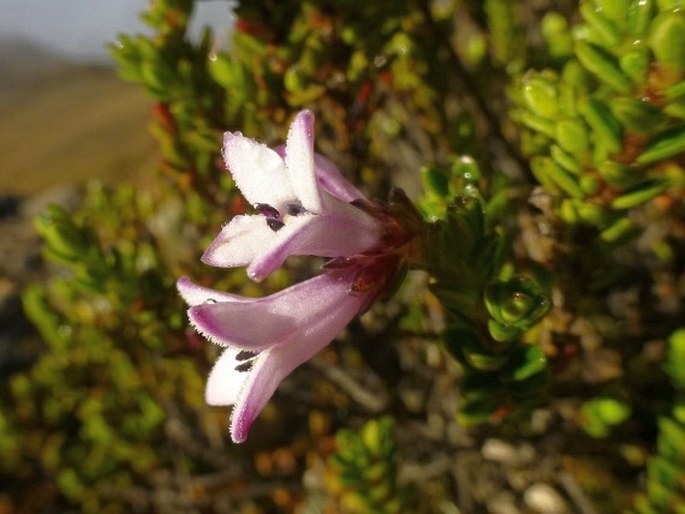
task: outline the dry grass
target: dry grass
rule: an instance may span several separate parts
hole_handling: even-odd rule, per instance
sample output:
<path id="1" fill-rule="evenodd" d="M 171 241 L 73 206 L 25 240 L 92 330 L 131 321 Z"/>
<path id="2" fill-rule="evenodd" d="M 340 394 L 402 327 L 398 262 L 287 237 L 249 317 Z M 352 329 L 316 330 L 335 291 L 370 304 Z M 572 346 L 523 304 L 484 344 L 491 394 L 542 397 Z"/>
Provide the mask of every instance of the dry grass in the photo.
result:
<path id="1" fill-rule="evenodd" d="M 81 183 L 91 179 L 99 179 L 109 183 L 140 178 L 146 169 L 150 169 L 155 159 L 155 145 L 147 130 L 151 102 L 144 94 L 139 86 L 125 83 L 118 79 L 112 69 L 51 62 L 48 70 L 34 60 L 31 67 L 16 68 L 0 82 L 0 193 L 25 195 L 64 183 Z"/>

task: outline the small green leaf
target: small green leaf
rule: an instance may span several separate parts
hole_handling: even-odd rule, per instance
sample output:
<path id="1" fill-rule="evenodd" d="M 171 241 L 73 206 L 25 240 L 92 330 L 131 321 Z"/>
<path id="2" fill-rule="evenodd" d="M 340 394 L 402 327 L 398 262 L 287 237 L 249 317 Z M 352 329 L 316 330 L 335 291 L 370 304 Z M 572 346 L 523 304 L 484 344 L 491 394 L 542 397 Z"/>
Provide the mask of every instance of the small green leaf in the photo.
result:
<path id="1" fill-rule="evenodd" d="M 565 171 L 550 158 L 545 158 L 543 169 L 545 174 L 560 188 L 572 197 L 581 198 L 585 196 L 585 195 L 576 178 Z"/>
<path id="2" fill-rule="evenodd" d="M 678 72 L 685 70 L 685 17 L 682 11 L 668 12 L 659 14 L 652 23 L 650 30 L 649 44 L 656 57 L 660 64 Z"/>
<path id="3" fill-rule="evenodd" d="M 579 7 L 580 13 L 591 28 L 598 37 L 602 44 L 608 47 L 613 47 L 619 44 L 621 40 L 621 34 L 615 23 L 603 13 L 606 13 L 602 7 L 596 7 L 590 2 L 584 2 Z"/>
<path id="4" fill-rule="evenodd" d="M 510 360 L 506 367 L 511 370 L 511 377 L 516 381 L 521 381 L 529 379 L 530 377 L 543 371 L 547 365 L 547 360 L 545 355 L 541 348 L 537 345 L 530 346 L 526 345 L 520 345 L 517 349 L 511 356 Z"/>
<path id="5" fill-rule="evenodd" d="M 609 214 L 606 209 L 598 205 L 592 203 L 581 201 L 576 207 L 576 211 L 581 220 L 589 224 L 599 227 L 604 226 L 608 221 Z"/>
<path id="6" fill-rule="evenodd" d="M 648 134 L 659 130 L 663 123 L 666 121 L 660 110 L 647 102 L 631 98 L 615 98 L 610 102 L 610 106 L 615 118 L 625 126 L 629 130 L 634 132 Z"/>
<path id="7" fill-rule="evenodd" d="M 618 153 L 622 147 L 622 129 L 620 124 L 615 118 L 607 106 L 595 99 L 591 98 L 587 98 L 579 104 L 579 111 L 585 120 L 595 132 L 597 138 L 606 148 L 610 153 Z"/>
<path id="8" fill-rule="evenodd" d="M 494 396 L 490 395 L 487 397 L 467 398 L 460 404 L 457 416 L 459 423 L 467 427 L 486 423 L 491 420 L 501 405 Z"/>
<path id="9" fill-rule="evenodd" d="M 685 98 L 679 98 L 664 107 L 663 112 L 669 116 L 685 121 Z"/>
<path id="10" fill-rule="evenodd" d="M 424 190 L 441 198 L 445 198 L 449 195 L 448 180 L 447 174 L 440 169 L 435 167 L 425 166 L 421 169 L 421 177 Z"/>
<path id="11" fill-rule="evenodd" d="M 461 178 L 467 184 L 477 184 L 480 179 L 481 175 L 477 162 L 471 157 L 467 155 L 464 155 L 455 160 L 452 165 L 450 170 L 452 175 Z M 457 194 L 461 192 L 451 188 L 450 193 L 453 194 Z"/>
<path id="12" fill-rule="evenodd" d="M 556 126 L 556 140 L 563 149 L 573 155 L 580 155 L 587 151 L 589 147 L 588 132 L 588 126 L 578 119 L 565 119 L 558 122 Z"/>
<path id="13" fill-rule="evenodd" d="M 685 96 L 685 80 L 684 80 L 672 86 L 667 89 L 664 93 L 666 97 L 670 99 L 677 98 L 682 97 L 680 96 Z"/>
<path id="14" fill-rule="evenodd" d="M 665 417 L 661 417 L 658 423 L 659 427 L 658 450 L 661 455 L 674 460 L 682 460 L 685 450 L 685 426 L 671 418 Z"/>
<path id="15" fill-rule="evenodd" d="M 628 15 L 628 29 L 631 34 L 640 38 L 646 34 L 654 12 L 654 0 L 643 0 L 639 1 L 632 1 L 627 11 Z"/>
<path id="16" fill-rule="evenodd" d="M 489 319 L 488 322 L 488 330 L 493 339 L 498 342 L 503 343 L 511 342 L 519 338 L 522 334 L 522 330 L 514 326 L 504 324 L 493 319 Z"/>
<path id="17" fill-rule="evenodd" d="M 497 322 L 505 326 L 514 326 L 522 330 L 526 330 L 539 320 L 549 309 L 551 305 L 547 292 L 543 290 L 543 287 L 530 277 L 521 275 L 516 275 L 505 281 L 500 280 L 489 285 L 485 290 L 484 300 L 489 313 Z"/>
<path id="18" fill-rule="evenodd" d="M 467 364 L 480 371 L 493 371 L 498 369 L 507 361 L 507 355 L 487 351 L 478 339 L 474 334 L 463 338 L 460 342 L 460 349 Z"/>
<path id="19" fill-rule="evenodd" d="M 627 209 L 644 203 L 652 199 L 665 191 L 671 182 L 667 179 L 660 178 L 648 181 L 623 194 L 612 201 L 611 207 L 615 209 Z"/>
<path id="20" fill-rule="evenodd" d="M 685 369 L 682 367 L 685 362 L 685 329 L 680 329 L 672 334 L 669 340 L 667 358 L 663 368 L 668 374 L 674 386 L 681 391 L 685 391 Z"/>
<path id="21" fill-rule="evenodd" d="M 550 79 L 538 74 L 524 80 L 523 87 L 523 98 L 528 108 L 536 115 L 546 119 L 555 119 L 558 107 L 556 86 Z"/>
<path id="22" fill-rule="evenodd" d="M 650 63 L 650 56 L 648 51 L 645 47 L 641 47 L 627 52 L 621 55 L 619 62 L 622 71 L 637 84 L 644 84 L 648 74 Z"/>
<path id="23" fill-rule="evenodd" d="M 541 30 L 546 43 L 549 49 L 550 53 L 553 57 L 566 57 L 572 53 L 573 45 L 571 36 L 566 18 L 558 12 L 551 11 L 546 13 L 543 17 L 541 24 Z"/>
<path id="24" fill-rule="evenodd" d="M 605 161 L 597 168 L 600 175 L 609 185 L 623 189 L 627 189 L 635 185 L 644 180 L 644 172 L 636 168 L 620 164 L 614 161 Z"/>
<path id="25" fill-rule="evenodd" d="M 565 152 L 560 147 L 556 145 L 552 145 L 550 148 L 550 154 L 554 161 L 565 170 L 573 174 L 574 175 L 578 175 L 582 169 L 581 164 L 571 155 Z"/>
<path id="26" fill-rule="evenodd" d="M 623 94 L 628 94 L 633 90 L 633 85 L 630 79 L 623 73 L 615 59 L 610 55 L 602 50 L 591 44 L 583 41 L 576 42 L 576 55 L 583 66 L 600 80 L 616 91 Z"/>
<path id="27" fill-rule="evenodd" d="M 606 243 L 617 244 L 627 241 L 633 238 L 641 230 L 629 219 L 624 217 L 617 220 L 612 224 L 600 233 L 600 239 Z"/>
<path id="28" fill-rule="evenodd" d="M 583 404 L 580 410 L 581 417 L 580 422 L 583 428 L 591 435 L 599 438 L 603 438 L 608 436 L 612 427 L 623 422 L 630 416 L 631 408 L 626 403 L 611 397 L 598 397 Z"/>
<path id="29" fill-rule="evenodd" d="M 555 125 L 553 121 L 542 117 L 529 111 L 520 113 L 520 121 L 527 127 L 543 134 L 551 138 L 555 138 Z"/>
<path id="30" fill-rule="evenodd" d="M 630 0 L 594 0 L 598 11 L 602 12 L 608 18 L 618 22 L 622 22 L 626 19 L 629 8 L 634 3 Z"/>
<path id="31" fill-rule="evenodd" d="M 640 164 L 648 164 L 680 154 L 685 152 L 685 125 L 681 125 L 667 130 L 656 136 L 648 143 L 644 151 L 635 161 Z"/>

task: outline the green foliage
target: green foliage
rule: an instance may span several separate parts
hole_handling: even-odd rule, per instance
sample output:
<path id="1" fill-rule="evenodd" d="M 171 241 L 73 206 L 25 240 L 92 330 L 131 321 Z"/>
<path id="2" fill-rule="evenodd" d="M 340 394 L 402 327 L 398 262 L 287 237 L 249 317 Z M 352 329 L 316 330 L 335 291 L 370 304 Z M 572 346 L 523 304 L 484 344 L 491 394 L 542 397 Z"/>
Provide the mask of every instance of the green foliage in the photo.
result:
<path id="1" fill-rule="evenodd" d="M 154 203 L 128 186 L 109 196 L 100 187 L 90 190 L 85 205 L 74 216 L 55 206 L 36 221 L 36 228 L 45 240 L 45 258 L 60 264 L 64 272 L 44 286 L 34 285 L 23 291 L 24 309 L 42 334 L 48 349 L 27 373 L 15 375 L 10 382 L 12 401 L 2 407 L 14 411 L 11 422 L 16 455 L 4 462 L 4 470 L 29 479 L 36 470 L 55 479 L 58 493 L 68 504 L 81 505 L 85 512 L 101 512 L 118 504 L 114 497 L 117 490 L 149 482 L 154 472 L 171 464 L 176 458 L 171 447 L 157 448 L 150 442 L 164 438 L 165 424 L 170 415 L 168 404 L 173 401 L 175 408 L 202 417 L 201 393 L 203 382 L 192 360 L 184 355 L 186 346 L 182 308 L 173 291 L 173 280 L 158 247 L 152 245 L 151 229 L 140 221 L 154 219 Z M 85 220 L 101 220 L 97 227 L 89 226 Z"/>
<path id="2" fill-rule="evenodd" d="M 448 175 L 438 169 L 423 169 L 423 177 L 427 192 L 420 204 L 433 217 L 444 216 L 428 227 L 429 233 L 426 247 L 432 249 L 425 265 L 432 275 L 431 290 L 440 300 L 450 316 L 450 325 L 443 335 L 446 349 L 465 368 L 460 388 L 463 399 L 458 416 L 460 421 L 468 425 L 484 423 L 506 415 L 513 410 L 538 406 L 543 400 L 548 378 L 545 355 L 539 347 L 522 341 L 522 336 L 546 314 L 551 306 L 548 278 L 540 269 L 528 274 L 515 273 L 510 265 L 506 265 L 508 246 L 502 227 L 494 226 L 496 218 L 487 216 L 488 206 L 492 206 L 491 215 L 497 207 L 497 201 L 485 202 L 477 188 L 482 174 L 471 158 L 461 158 L 454 162 Z"/>
<path id="3" fill-rule="evenodd" d="M 566 53 L 556 49 L 556 57 L 563 57 L 554 69 L 530 70 L 518 78 L 518 92 L 514 95 L 518 108 L 513 115 L 523 128 L 521 139 L 524 152 L 531 158 L 531 168 L 537 180 L 558 198 L 559 214 L 568 224 L 587 224 L 602 231 L 602 237 L 610 241 L 623 240 L 632 233 L 625 211 L 645 204 L 660 196 L 676 199 L 682 198 L 685 176 L 679 157 L 685 150 L 685 137 L 680 94 L 668 93 L 680 90 L 685 79 L 683 32 L 685 17 L 677 7 L 651 1 L 609 2 L 586 0 L 579 6 L 583 22 L 569 29 L 556 13 L 547 13 L 545 25 L 554 27 L 547 30 L 551 48 L 569 48 Z M 567 45 L 571 33 L 575 41 L 572 51 Z"/>
<path id="4" fill-rule="evenodd" d="M 627 419 L 630 415 L 630 406 L 623 402 L 617 399 L 609 397 L 598 397 L 584 403 L 580 410 L 580 423 L 584 430 L 593 437 L 601 438 L 609 436 L 611 427 L 621 423 Z"/>
<path id="5" fill-rule="evenodd" d="M 377 420 L 370 420 L 358 433 L 349 429 L 342 429 L 336 434 L 337 452 L 328 461 L 328 488 L 337 498 L 343 512 L 354 514 L 391 514 L 417 511 L 416 500 L 412 486 L 400 484 L 398 480 L 398 452 L 394 434 L 395 423 L 390 417 Z"/>
<path id="6" fill-rule="evenodd" d="M 674 332 L 669 341 L 667 358 L 664 364 L 664 369 L 671 380 L 677 394 L 672 413 L 659 419 L 659 432 L 657 438 L 657 454 L 650 458 L 647 465 L 647 474 L 646 493 L 640 495 L 635 499 L 634 506 L 635 512 L 642 514 L 653 514 L 661 512 L 670 512 L 679 513 L 685 511 L 685 434 L 685 383 L 683 379 L 683 358 L 685 350 L 685 328 Z"/>
<path id="7" fill-rule="evenodd" d="M 145 23 L 157 32 L 155 37 L 120 35 L 119 39 L 111 48 L 111 52 L 118 66 L 120 76 L 126 80 L 140 83 L 156 101 L 152 131 L 158 141 L 164 160 L 164 169 L 176 172 L 175 178 L 185 184 L 197 175 L 206 179 L 216 180 L 220 143 L 220 130 L 223 126 L 223 104 L 226 93 L 214 79 L 209 68 L 212 39 L 210 31 L 206 29 L 199 45 L 195 46 L 187 40 L 186 31 L 194 4 L 192 0 L 162 0 L 153 3 L 142 18 Z M 194 181 L 195 185 L 202 191 L 206 188 L 201 181 Z"/>
<path id="8" fill-rule="evenodd" d="M 113 191 L 91 186 L 75 213 L 52 207 L 35 222 L 51 266 L 48 279 L 24 290 L 22 306 L 46 344 L 36 362 L 4 383 L 0 403 L 0 477 L 0 511 L 9 497 L 9 511 L 152 512 L 293 512 L 315 489 L 306 470 L 327 459 L 326 492 L 341 512 L 443 512 L 495 511 L 501 497 L 526 498 L 530 481 L 545 481 L 574 497 L 571 476 L 602 512 L 628 509 L 644 467 L 648 489 L 634 501 L 637 512 L 682 511 L 684 344 L 682 331 L 672 335 L 665 358 L 658 346 L 683 321 L 683 199 L 685 139 L 685 12 L 679 0 L 594 0 L 556 3 L 560 12 L 542 12 L 527 1 L 360 2 L 323 0 L 238 2 L 231 49 L 217 49 L 208 30 L 196 45 L 186 36 L 194 0 L 154 0 L 143 17 L 154 36 L 122 36 L 111 48 L 123 79 L 139 83 L 155 101 L 151 130 L 159 142 L 161 173 L 152 191 L 125 185 Z M 203 403 L 204 374 L 215 351 L 190 336 L 173 281 L 184 274 L 207 286 L 258 296 L 313 271 L 297 260 L 261 286 L 248 282 L 242 270 L 232 273 L 199 265 L 199 254 L 227 218 L 249 210 L 224 171 L 220 153 L 222 132 L 238 130 L 269 143 L 281 140 L 290 115 L 306 106 L 317 114 L 317 148 L 372 198 L 384 197 L 393 185 L 405 188 L 427 220 L 411 263 L 428 272 L 428 293 L 413 284 L 390 304 L 373 307 L 323 359 L 325 377 L 299 370 L 278 392 L 247 446 L 225 447 L 225 412 L 210 415 Z M 520 474 L 477 453 L 485 437 L 524 438 L 542 458 Z M 400 477 L 406 453 L 436 465 L 440 480 L 421 477 L 408 486 Z M 334 440 L 307 417 L 313 408 L 326 411 L 331 427 L 359 417 L 368 421 L 359 433 L 343 428 Z M 393 416 L 377 420 L 379 405 Z M 656 455 L 648 457 L 657 429 Z M 533 510 L 520 502 L 508 510 Z M 368 399 L 367 384 L 381 396 Z M 433 351 L 438 337 L 445 354 Z"/>

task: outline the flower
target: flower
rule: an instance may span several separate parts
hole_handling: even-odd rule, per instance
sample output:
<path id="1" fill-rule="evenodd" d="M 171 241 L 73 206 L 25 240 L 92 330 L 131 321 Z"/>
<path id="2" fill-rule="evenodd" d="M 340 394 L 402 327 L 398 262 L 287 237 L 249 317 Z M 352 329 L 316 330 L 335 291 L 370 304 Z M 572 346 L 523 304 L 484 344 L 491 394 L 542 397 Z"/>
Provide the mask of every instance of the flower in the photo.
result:
<path id="1" fill-rule="evenodd" d="M 221 231 L 202 257 L 203 262 L 218 267 L 247 266 L 248 275 L 255 281 L 260 281 L 280 266 L 289 255 L 314 255 L 324 257 L 341 257 L 366 252 L 378 244 L 382 228 L 381 222 L 356 205 L 367 201 L 363 195 L 345 179 L 331 162 L 313 152 L 313 114 L 307 110 L 299 112 L 290 127 L 285 147 L 272 149 L 237 132 L 225 134 L 223 153 L 226 164 L 243 195 L 260 214 L 235 216 Z"/>
<path id="2" fill-rule="evenodd" d="M 235 216 L 222 230 L 203 255 L 203 262 L 220 267 L 247 266 L 249 277 L 259 281 L 275 270 L 291 255 L 314 255 L 329 258 L 320 275 L 263 298 L 250 298 L 217 291 L 197 285 L 184 276 L 177 284 L 180 294 L 190 306 L 188 313 L 190 322 L 199 333 L 225 348 L 209 375 L 205 400 L 211 405 L 234 405 L 230 429 L 234 442 L 245 442 L 251 425 L 286 376 L 332 341 L 349 322 L 383 292 L 389 289 L 408 264 L 420 217 L 406 197 L 399 190 L 388 207 L 370 202 L 344 178 L 331 162 L 313 152 L 313 114 L 303 110 L 295 118 L 289 130 L 286 146 L 272 149 L 238 133 L 226 133 L 224 145 L 224 158 L 238 188 L 259 214 Z"/>
<path id="3" fill-rule="evenodd" d="M 199 333 L 218 344 L 226 347 L 210 373 L 206 388 L 206 400 L 209 405 L 234 405 L 230 427 L 232 439 L 235 443 L 245 442 L 251 425 L 271 397 L 282 380 L 301 364 L 311 358 L 332 340 L 370 300 L 376 291 L 372 290 L 359 294 L 350 293 L 352 274 L 327 272 L 263 298 L 249 298 L 220 292 L 194 284 L 184 276 L 177 283 L 180 294 L 191 307 L 188 312 L 191 323 Z"/>

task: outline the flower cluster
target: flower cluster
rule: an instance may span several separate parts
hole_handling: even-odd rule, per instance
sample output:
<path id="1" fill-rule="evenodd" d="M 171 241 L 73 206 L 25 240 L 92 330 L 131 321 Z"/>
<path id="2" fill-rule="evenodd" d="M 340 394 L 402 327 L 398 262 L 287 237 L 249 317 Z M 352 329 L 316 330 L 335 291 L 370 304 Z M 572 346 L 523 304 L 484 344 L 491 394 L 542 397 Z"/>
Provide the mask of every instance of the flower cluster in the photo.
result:
<path id="1" fill-rule="evenodd" d="M 183 276 L 177 284 L 180 294 L 190 306 L 188 313 L 190 321 L 197 331 L 212 341 L 226 348 L 210 373 L 206 390 L 206 401 L 211 405 L 234 405 L 230 429 L 233 441 L 240 443 L 246 440 L 251 425 L 286 376 L 332 341 L 349 322 L 387 288 L 403 268 L 413 231 L 387 208 L 372 203 L 340 174 L 334 164 L 314 152 L 313 135 L 314 115 L 303 110 L 295 118 L 289 130 L 285 147 L 270 148 L 237 132 L 225 134 L 223 152 L 226 164 L 243 196 L 253 205 L 257 214 L 236 216 L 221 231 L 202 257 L 203 262 L 218 267 L 247 266 L 248 277 L 258 282 L 274 271 L 291 255 L 309 255 L 330 258 L 321 274 L 265 298 L 249 298 L 200 287 Z"/>

